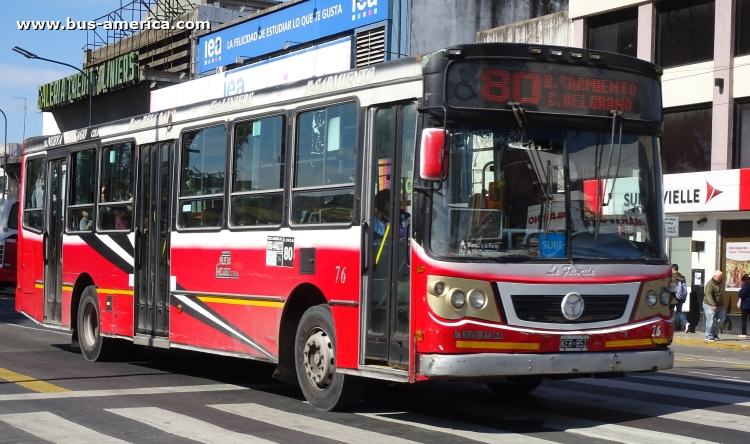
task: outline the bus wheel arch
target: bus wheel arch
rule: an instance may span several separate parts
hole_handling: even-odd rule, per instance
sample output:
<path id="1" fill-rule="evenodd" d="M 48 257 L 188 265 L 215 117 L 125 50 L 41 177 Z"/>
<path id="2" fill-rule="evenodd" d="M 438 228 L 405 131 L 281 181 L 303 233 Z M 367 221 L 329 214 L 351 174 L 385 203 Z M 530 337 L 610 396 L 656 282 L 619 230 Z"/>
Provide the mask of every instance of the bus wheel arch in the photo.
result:
<path id="1" fill-rule="evenodd" d="M 303 315 L 309 308 L 317 305 L 326 304 L 327 300 L 319 288 L 311 284 L 301 284 L 291 292 L 284 304 L 279 330 L 279 347 L 277 368 L 273 376 L 276 379 L 291 384 L 298 384 L 295 368 L 294 351 L 297 327 Z"/>

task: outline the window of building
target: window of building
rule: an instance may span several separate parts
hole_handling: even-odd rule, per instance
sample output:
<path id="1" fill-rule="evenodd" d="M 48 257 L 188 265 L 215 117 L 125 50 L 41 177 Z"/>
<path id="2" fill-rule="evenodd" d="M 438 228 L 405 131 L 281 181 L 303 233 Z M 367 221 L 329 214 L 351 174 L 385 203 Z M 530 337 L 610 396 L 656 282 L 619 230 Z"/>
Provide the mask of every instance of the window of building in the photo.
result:
<path id="1" fill-rule="evenodd" d="M 665 68 L 713 60 L 715 17 L 715 2 L 711 0 L 663 0 L 655 3 L 657 14 L 657 28 L 656 63 Z"/>
<path id="2" fill-rule="evenodd" d="M 750 168 L 750 102 L 736 105 L 737 131 L 735 143 L 735 168 Z"/>
<path id="3" fill-rule="evenodd" d="M 199 228 L 220 227 L 223 222 L 223 200 L 226 166 L 226 133 L 224 125 L 184 132 L 182 138 L 180 196 L 179 200 L 180 228 Z"/>
<path id="4" fill-rule="evenodd" d="M 712 110 L 709 106 L 704 108 L 670 111 L 665 109 L 664 116 L 664 129 L 661 141 L 661 151 L 664 173 L 668 174 L 707 171 L 711 171 L 712 121 Z"/>
<path id="5" fill-rule="evenodd" d="M 39 157 L 28 161 L 26 165 L 25 176 L 26 183 L 24 189 L 25 196 L 24 197 L 25 202 L 24 206 L 23 223 L 25 227 L 33 231 L 41 232 L 43 228 L 43 210 L 45 194 L 45 173 L 45 158 Z"/>
<path id="6" fill-rule="evenodd" d="M 750 55 L 750 0 L 737 0 L 736 9 L 737 7 L 736 24 L 736 56 Z"/>
<path id="7" fill-rule="evenodd" d="M 267 118 L 236 124 L 234 131 L 233 162 L 233 177 L 231 195 L 231 224 L 238 227 L 280 225 L 282 221 L 285 158 L 284 151 L 284 118 L 279 115 Z"/>
<path id="8" fill-rule="evenodd" d="M 637 57 L 637 47 L 638 7 L 633 7 L 591 17 L 587 19 L 588 37 L 588 41 L 587 48 L 592 49 L 606 51 Z"/>
<path id="9" fill-rule="evenodd" d="M 133 202 L 133 146 L 131 142 L 126 142 L 104 147 L 102 151 L 100 197 L 98 211 L 98 227 L 102 230 L 130 231 L 132 224 Z"/>
<path id="10" fill-rule="evenodd" d="M 92 231 L 94 224 L 93 218 L 95 213 L 94 211 L 96 179 L 96 171 L 95 150 L 92 148 L 74 152 L 71 154 L 72 172 L 72 179 L 70 201 L 68 208 L 70 215 L 68 219 L 69 223 L 68 227 L 68 231 Z"/>
<path id="11" fill-rule="evenodd" d="M 346 223 L 353 221 L 354 201 L 354 187 L 356 168 L 357 121 L 358 116 L 356 103 L 349 103 L 301 113 L 297 121 L 297 135 L 293 201 L 293 223 L 300 224 Z"/>

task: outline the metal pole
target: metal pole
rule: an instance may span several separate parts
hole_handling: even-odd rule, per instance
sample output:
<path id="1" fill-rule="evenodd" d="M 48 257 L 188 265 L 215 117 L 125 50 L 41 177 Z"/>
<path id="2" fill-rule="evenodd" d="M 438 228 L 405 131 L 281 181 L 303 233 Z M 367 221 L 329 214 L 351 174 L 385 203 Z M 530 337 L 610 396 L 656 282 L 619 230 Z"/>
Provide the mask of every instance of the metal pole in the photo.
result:
<path id="1" fill-rule="evenodd" d="M 7 193 L 6 192 L 8 186 L 7 181 L 7 154 L 8 150 L 7 141 L 7 117 L 5 113 L 0 108 L 0 113 L 2 113 L 5 122 L 4 143 L 3 169 L 4 181 L 3 194 L 4 199 Z"/>
<path id="2" fill-rule="evenodd" d="M 89 121 L 88 126 L 92 126 L 92 100 L 93 90 L 91 82 L 91 78 L 82 70 L 73 65 L 41 57 L 28 51 L 18 47 L 14 47 L 13 51 L 17 52 L 27 58 L 32 59 L 37 59 L 47 61 L 53 63 L 58 64 L 72 68 L 78 71 L 84 75 L 87 79 L 89 102 Z"/>

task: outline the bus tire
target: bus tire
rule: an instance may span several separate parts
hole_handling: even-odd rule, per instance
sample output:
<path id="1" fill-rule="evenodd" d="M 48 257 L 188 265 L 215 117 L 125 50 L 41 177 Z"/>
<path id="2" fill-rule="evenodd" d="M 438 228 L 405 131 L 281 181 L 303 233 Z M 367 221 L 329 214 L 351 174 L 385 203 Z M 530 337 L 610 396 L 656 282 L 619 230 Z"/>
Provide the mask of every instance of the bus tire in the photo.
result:
<path id="1" fill-rule="evenodd" d="M 102 337 L 100 329 L 101 323 L 100 310 L 96 287 L 92 285 L 85 288 L 80 299 L 78 312 L 77 327 L 80 349 L 86 361 L 99 362 L 111 360 L 116 357 L 119 351 L 118 343 L 115 339 Z"/>
<path id="2" fill-rule="evenodd" d="M 494 393 L 501 395 L 517 395 L 530 393 L 540 386 L 544 378 L 533 376 L 524 376 L 520 377 L 509 377 L 506 381 L 500 382 L 492 382 L 486 384 Z"/>
<path id="3" fill-rule="evenodd" d="M 318 305 L 309 308 L 303 315 L 298 326 L 295 341 L 295 364 L 298 382 L 307 401 L 315 408 L 326 411 L 342 410 L 357 402 L 362 396 L 364 389 L 364 384 L 360 379 L 335 371 L 336 364 L 335 337 L 334 323 L 330 309 L 327 305 Z"/>

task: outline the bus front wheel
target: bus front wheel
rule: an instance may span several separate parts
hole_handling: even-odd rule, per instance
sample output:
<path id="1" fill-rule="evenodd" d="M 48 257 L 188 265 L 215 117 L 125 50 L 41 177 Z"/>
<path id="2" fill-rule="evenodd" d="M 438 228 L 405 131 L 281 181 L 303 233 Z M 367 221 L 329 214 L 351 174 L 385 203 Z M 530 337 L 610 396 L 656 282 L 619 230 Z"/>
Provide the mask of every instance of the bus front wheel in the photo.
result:
<path id="1" fill-rule="evenodd" d="M 115 339 L 102 337 L 100 329 L 101 321 L 100 314 L 100 310 L 96 287 L 92 285 L 84 289 L 79 304 L 77 326 L 80 347 L 82 354 L 87 361 L 108 361 L 115 357 L 119 351 L 118 344 Z"/>
<path id="2" fill-rule="evenodd" d="M 364 388 L 362 381 L 354 377 L 345 375 L 336 371 L 335 329 L 332 315 L 330 309 L 326 304 L 310 307 L 303 315 L 297 329 L 295 344 L 295 364 L 298 381 L 305 397 L 312 406 L 318 409 L 328 411 L 341 410 L 346 408 L 359 400 L 363 392 Z"/>

